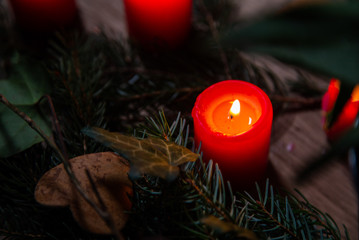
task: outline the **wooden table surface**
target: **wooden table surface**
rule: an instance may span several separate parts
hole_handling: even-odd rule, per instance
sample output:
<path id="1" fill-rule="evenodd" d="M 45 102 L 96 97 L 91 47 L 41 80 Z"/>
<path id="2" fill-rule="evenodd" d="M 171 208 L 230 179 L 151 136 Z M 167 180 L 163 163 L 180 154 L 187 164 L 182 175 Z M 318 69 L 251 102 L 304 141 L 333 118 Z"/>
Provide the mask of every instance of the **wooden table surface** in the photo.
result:
<path id="1" fill-rule="evenodd" d="M 350 173 L 345 163 L 335 162 L 317 174 L 305 183 L 300 185 L 296 184 L 294 180 L 297 173 L 309 162 L 315 157 L 327 150 L 329 146 L 321 125 L 321 112 L 319 111 L 306 111 L 276 116 L 273 127 L 273 136 L 269 158 L 274 169 L 285 184 L 291 189 L 297 188 L 305 195 L 310 202 L 322 211 L 330 214 L 339 225 L 346 224 L 352 239 L 358 239 L 358 214 L 357 195 L 351 177 Z M 127 37 L 122 2 L 121 0 L 78 0 L 78 4 L 85 27 L 89 31 L 97 31 L 101 28 L 109 35 L 115 38 Z M 253 16 L 253 11 L 257 11 L 258 6 L 253 6 L 253 2 L 246 8 L 245 4 L 241 10 L 243 14 Z M 283 74 L 292 74 L 284 69 L 282 68 Z M 281 0 L 275 0 L 279 4 L 284 2 Z M 249 3 L 252 1 L 243 1 Z"/>
<path id="2" fill-rule="evenodd" d="M 339 225 L 345 224 L 349 231 L 351 239 L 358 239 L 358 212 L 357 195 L 352 181 L 350 172 L 345 163 L 336 162 L 332 164 L 318 173 L 308 181 L 299 186 L 294 180 L 298 172 L 315 157 L 323 153 L 329 148 L 321 123 L 322 116 L 320 111 L 306 111 L 276 116 L 273 127 L 273 137 L 269 157 L 271 163 L 281 179 L 291 189 L 297 188 L 305 195 L 310 202 L 322 211 L 330 214 Z M 127 37 L 122 1 L 118 0 L 78 0 L 85 26 L 90 31 L 95 31 L 100 28 L 115 38 L 122 37 Z M 254 5 L 252 1 L 244 1 L 240 11 L 241 15 L 253 17 L 253 11 L 258 11 L 264 7 Z M 283 69 L 279 69 L 285 75 L 293 74 L 289 70 Z M 280 0 L 275 0 L 276 4 L 279 5 L 286 1 Z M 265 4 L 264 0 L 257 4 Z M 282 134 L 284 128 L 286 131 Z"/>
<path id="3" fill-rule="evenodd" d="M 321 111 L 308 111 L 300 113 L 289 114 L 278 117 L 274 125 L 274 135 L 276 129 L 290 125 L 289 129 L 276 141 L 272 143 L 270 153 L 270 160 L 277 172 L 290 189 L 298 188 L 312 204 L 322 211 L 330 214 L 339 225 L 345 224 L 349 232 L 352 239 L 358 239 L 358 214 L 357 195 L 352 180 L 350 172 L 346 164 L 336 161 L 321 170 L 314 175 L 304 183 L 299 185 L 294 180 L 300 170 L 316 157 L 325 152 L 329 147 L 321 125 Z"/>

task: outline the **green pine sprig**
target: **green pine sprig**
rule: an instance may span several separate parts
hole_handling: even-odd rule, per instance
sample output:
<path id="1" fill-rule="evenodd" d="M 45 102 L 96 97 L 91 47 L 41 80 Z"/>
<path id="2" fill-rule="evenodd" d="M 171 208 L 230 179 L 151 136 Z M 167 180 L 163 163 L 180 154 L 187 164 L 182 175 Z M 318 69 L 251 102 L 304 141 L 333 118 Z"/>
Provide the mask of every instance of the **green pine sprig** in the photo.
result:
<path id="1" fill-rule="evenodd" d="M 186 237 L 190 236 L 197 239 L 230 239 L 240 237 L 247 239 L 341 239 L 350 239 L 348 232 L 342 237 L 339 227 L 332 218 L 315 207 L 297 190 L 299 197 L 289 193 L 284 195 L 277 193 L 275 187 L 270 185 L 268 180 L 263 190 L 257 184 L 257 197 L 245 192 L 238 195 L 233 194 L 230 184 L 224 182 L 218 165 L 212 162 L 204 163 L 201 158 L 193 163 L 188 163 L 182 166 L 182 172 L 177 182 L 170 184 L 161 181 L 157 178 L 146 176 L 142 179 L 135 182 L 135 190 L 134 204 L 137 211 L 133 214 L 142 219 L 146 219 L 149 223 L 151 218 L 160 219 L 158 212 L 148 211 L 150 209 L 158 209 L 161 217 L 173 220 L 162 224 L 162 228 L 167 228 L 174 232 L 178 232 L 177 228 L 173 229 L 173 224 L 182 229 L 187 230 Z M 148 134 L 168 140 L 175 140 L 183 145 L 188 142 L 188 134 L 184 134 L 186 128 L 183 124 L 184 120 L 180 116 L 170 125 L 163 112 L 159 112 L 159 117 L 148 118 L 148 124 L 145 131 L 140 131 L 143 138 Z M 174 212 L 170 211 L 165 207 L 173 207 L 174 204 L 179 209 L 173 217 Z M 155 228 L 151 228 L 152 234 L 159 234 Z M 147 202 L 149 198 L 154 201 Z M 160 208 L 158 203 L 162 203 Z"/>
<path id="2" fill-rule="evenodd" d="M 104 77 L 104 70 L 106 62 L 106 58 L 101 50 L 101 46 L 96 42 L 96 38 L 87 37 L 80 34 L 73 33 L 68 36 L 58 35 L 57 41 L 52 41 L 49 51 L 54 60 L 49 61 L 47 65 L 52 79 L 55 85 L 53 92 L 54 106 L 58 116 L 62 129 L 63 134 L 70 156 L 75 156 L 89 152 L 95 152 L 100 147 L 90 141 L 81 133 L 81 129 L 87 126 L 92 126 L 105 127 L 107 122 L 105 119 L 106 107 L 106 103 L 102 98 L 104 93 L 110 82 L 110 79 Z"/>

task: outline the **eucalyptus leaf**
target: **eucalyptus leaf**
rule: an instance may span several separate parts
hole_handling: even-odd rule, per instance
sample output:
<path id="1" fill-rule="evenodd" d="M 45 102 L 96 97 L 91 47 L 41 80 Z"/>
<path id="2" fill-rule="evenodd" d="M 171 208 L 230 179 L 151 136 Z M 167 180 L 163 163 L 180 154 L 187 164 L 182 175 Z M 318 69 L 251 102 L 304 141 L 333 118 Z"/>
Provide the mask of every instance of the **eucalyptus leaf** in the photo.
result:
<path id="1" fill-rule="evenodd" d="M 178 176 L 179 170 L 178 166 L 186 162 L 195 161 L 199 156 L 186 148 L 178 145 L 172 142 L 165 141 L 161 139 L 151 137 L 144 139 L 138 139 L 134 137 L 112 132 L 98 128 L 87 128 L 83 129 L 83 133 L 117 152 L 120 153 L 130 160 L 131 165 L 130 176 L 135 178 L 140 176 L 142 174 L 147 174 L 160 177 L 170 181 L 174 179 Z"/>
<path id="2" fill-rule="evenodd" d="M 45 70 L 39 62 L 33 59 L 26 58 L 16 54 L 11 58 L 11 66 L 8 79 L 0 79 L 0 93 L 4 95 L 12 104 L 17 105 L 32 105 L 36 103 L 43 95 L 51 91 L 51 87 L 49 82 L 49 78 Z"/>
<path id="3" fill-rule="evenodd" d="M 327 44 L 323 43 L 322 45 L 318 46 L 272 46 L 264 44 L 249 49 L 259 53 L 270 55 L 285 62 L 297 65 L 316 72 L 324 74 L 328 76 L 337 78 L 343 82 L 353 85 L 359 83 L 359 38 L 357 42 L 342 41 L 337 43 Z"/>
<path id="4" fill-rule="evenodd" d="M 359 2 L 329 4 L 298 9 L 264 19 L 260 21 L 230 31 L 223 39 L 224 46 L 235 47 L 247 51 L 267 54 L 277 58 L 283 61 L 292 63 L 344 81 L 353 85 L 359 82 L 359 31 L 357 30 L 359 25 Z"/>
<path id="5" fill-rule="evenodd" d="M 51 89 L 46 71 L 38 61 L 16 54 L 15 53 L 11 60 L 10 68 L 8 78 L 4 79 L 0 79 L 0 93 L 7 98 L 9 102 L 13 104 L 30 116 L 46 134 L 51 134 L 51 129 L 37 107 L 35 105 L 43 95 L 49 93 Z M 41 142 L 42 138 L 32 129 L 28 125 L 24 120 L 8 109 L 4 105 L 0 103 L 0 157 L 7 157 L 22 151 L 37 143 Z"/>
<path id="6" fill-rule="evenodd" d="M 33 129 L 29 127 L 27 123 L 4 105 L 0 103 L 0 158 L 8 157 L 16 153 L 18 153 L 30 147 L 35 144 L 44 141 Z M 23 106 L 19 108 L 34 120 L 39 127 L 47 134 L 51 134 L 51 129 L 48 124 L 46 120 L 39 114 L 37 109 L 33 106 Z"/>

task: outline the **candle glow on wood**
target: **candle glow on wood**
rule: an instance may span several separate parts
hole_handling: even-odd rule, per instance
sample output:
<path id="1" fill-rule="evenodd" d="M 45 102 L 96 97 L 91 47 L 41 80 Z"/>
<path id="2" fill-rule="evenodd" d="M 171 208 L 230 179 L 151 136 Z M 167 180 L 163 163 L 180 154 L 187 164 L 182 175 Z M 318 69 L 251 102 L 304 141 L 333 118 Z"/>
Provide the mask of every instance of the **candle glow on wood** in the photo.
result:
<path id="1" fill-rule="evenodd" d="M 254 85 L 243 81 L 235 80 L 227 80 L 215 84 L 209 87 L 198 96 L 192 112 L 194 124 L 195 141 L 197 148 L 201 142 L 201 149 L 205 161 L 212 160 L 218 164 L 225 180 L 230 180 L 232 186 L 236 188 L 244 188 L 249 185 L 253 185 L 255 181 L 259 180 L 264 177 L 267 163 L 269 148 L 271 127 L 273 115 L 272 105 L 267 95 L 260 89 Z"/>

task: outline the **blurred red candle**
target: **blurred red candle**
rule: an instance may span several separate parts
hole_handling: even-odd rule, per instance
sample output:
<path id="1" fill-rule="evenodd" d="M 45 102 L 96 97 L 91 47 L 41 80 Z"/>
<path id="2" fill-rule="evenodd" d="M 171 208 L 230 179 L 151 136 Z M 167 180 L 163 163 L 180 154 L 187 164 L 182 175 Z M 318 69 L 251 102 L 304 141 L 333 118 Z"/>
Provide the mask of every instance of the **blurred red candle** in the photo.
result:
<path id="1" fill-rule="evenodd" d="M 136 41 L 145 46 L 159 46 L 163 47 L 174 48 L 180 45 L 184 41 L 188 34 L 191 24 L 192 4 L 192 0 L 124 0 L 125 10 L 129 35 Z"/>
<path id="2" fill-rule="evenodd" d="M 350 98 L 345 105 L 337 119 L 331 127 L 329 128 L 326 127 L 326 123 L 324 123 L 324 129 L 328 137 L 328 139 L 332 141 L 338 139 L 342 135 L 353 127 L 355 121 L 358 114 L 359 108 L 359 84 L 354 89 Z M 333 109 L 337 99 L 339 93 L 340 87 L 340 81 L 337 79 L 331 79 L 328 90 L 324 95 L 322 99 L 322 108 L 327 116 Z"/>
<path id="3" fill-rule="evenodd" d="M 59 28 L 65 27 L 73 22 L 77 15 L 77 6 L 75 0 L 9 0 L 10 5 L 13 11 L 17 24 L 23 28 L 27 30 L 38 31 L 53 31 Z"/>
<path id="4" fill-rule="evenodd" d="M 242 189 L 253 186 L 255 181 L 261 180 L 265 175 L 267 164 L 273 115 L 272 105 L 269 98 L 261 89 L 254 85 L 247 82 L 236 80 L 228 80 L 214 84 L 201 93 L 197 98 L 195 105 L 192 111 L 192 116 L 194 120 L 194 128 L 195 140 L 197 147 L 201 141 L 201 149 L 205 161 L 211 159 L 218 164 L 223 176 L 225 180 L 229 180 L 234 189 Z"/>

